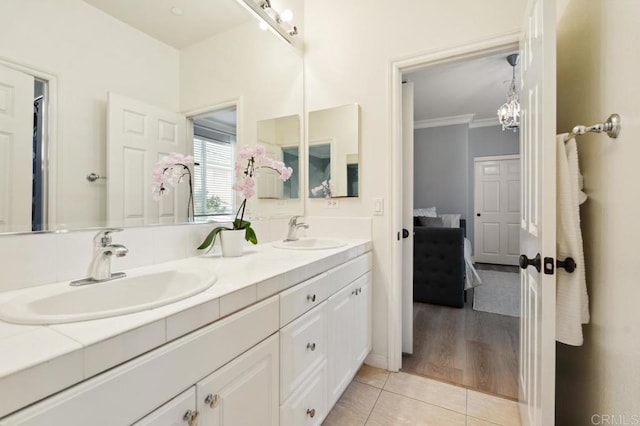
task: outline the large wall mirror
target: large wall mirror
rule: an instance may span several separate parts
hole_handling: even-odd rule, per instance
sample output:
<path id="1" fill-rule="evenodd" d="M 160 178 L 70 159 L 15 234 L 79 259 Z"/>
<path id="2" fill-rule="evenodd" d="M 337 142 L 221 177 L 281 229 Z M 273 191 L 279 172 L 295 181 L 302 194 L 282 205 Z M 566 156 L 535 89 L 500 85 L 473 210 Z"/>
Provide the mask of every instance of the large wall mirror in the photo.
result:
<path id="1" fill-rule="evenodd" d="M 308 136 L 309 141 L 308 154 L 308 170 L 309 198 L 359 197 L 359 170 L 360 164 L 359 157 L 359 104 L 353 104 L 348 105 L 310 112 Z"/>
<path id="2" fill-rule="evenodd" d="M 235 153 L 244 145 L 254 146 L 261 137 L 258 124 L 276 117 L 302 117 L 303 100 L 303 59 L 300 49 L 261 29 L 246 0 L 180 0 L 170 3 L 153 0 L 70 0 L 60 1 L 3 1 L 0 17 L 0 135 L 0 233 L 185 222 L 229 217 L 238 203 L 238 195 L 232 192 Z M 265 177 L 263 194 L 251 200 L 249 210 L 254 218 L 303 214 L 297 178 L 269 193 Z M 183 180 L 157 201 L 152 195 L 154 169 L 174 153 L 194 157 L 195 164 L 187 164 L 194 199 L 190 201 L 188 184 Z M 294 21 L 303 22 L 302 2 L 291 0 L 272 1 L 273 8 L 292 10 Z M 297 138 L 290 135 L 281 149 L 283 159 L 296 154 L 295 141 L 300 141 L 300 123 Z"/>

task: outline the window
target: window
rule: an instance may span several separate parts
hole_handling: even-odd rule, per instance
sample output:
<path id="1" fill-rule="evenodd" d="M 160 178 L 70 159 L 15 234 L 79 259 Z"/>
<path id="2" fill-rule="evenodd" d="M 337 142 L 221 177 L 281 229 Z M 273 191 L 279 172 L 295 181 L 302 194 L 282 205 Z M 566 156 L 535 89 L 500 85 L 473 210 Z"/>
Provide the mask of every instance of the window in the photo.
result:
<path id="1" fill-rule="evenodd" d="M 194 168 L 194 204 L 195 216 L 226 215 L 235 213 L 235 199 L 232 187 L 234 180 L 234 153 L 235 135 L 215 130 L 202 128 L 194 124 L 194 161 L 198 164 Z"/>

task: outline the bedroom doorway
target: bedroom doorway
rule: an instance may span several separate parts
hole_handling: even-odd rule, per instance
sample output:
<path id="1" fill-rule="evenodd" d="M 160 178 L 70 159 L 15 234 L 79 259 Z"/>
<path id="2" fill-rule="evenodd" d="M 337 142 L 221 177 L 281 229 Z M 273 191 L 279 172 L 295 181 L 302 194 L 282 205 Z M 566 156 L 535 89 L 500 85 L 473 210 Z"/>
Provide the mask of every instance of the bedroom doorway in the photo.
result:
<path id="1" fill-rule="evenodd" d="M 417 67 L 403 74 L 403 160 L 403 214 L 406 232 L 403 244 L 403 309 L 402 372 L 421 376 L 516 400 L 518 396 L 518 377 L 520 286 L 518 270 L 512 266 L 501 266 L 491 261 L 484 264 L 474 263 L 473 249 L 479 230 L 476 220 L 475 179 L 476 158 L 519 154 L 519 136 L 517 132 L 503 132 L 494 113 L 503 101 L 512 72 L 504 58 L 513 51 L 513 45 L 499 50 L 437 65 Z M 516 197 L 519 211 L 519 185 Z M 505 198 L 498 188 L 497 197 Z"/>

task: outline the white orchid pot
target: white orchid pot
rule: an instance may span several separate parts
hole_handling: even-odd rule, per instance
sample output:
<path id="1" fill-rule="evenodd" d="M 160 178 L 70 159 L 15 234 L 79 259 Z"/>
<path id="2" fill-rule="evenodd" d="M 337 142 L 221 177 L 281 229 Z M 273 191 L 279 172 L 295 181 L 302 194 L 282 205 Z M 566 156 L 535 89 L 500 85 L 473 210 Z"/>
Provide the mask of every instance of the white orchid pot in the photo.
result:
<path id="1" fill-rule="evenodd" d="M 220 232 L 221 242 L 222 251 L 223 257 L 235 257 L 242 256 L 243 252 L 245 237 L 245 229 L 239 230 L 224 230 Z"/>

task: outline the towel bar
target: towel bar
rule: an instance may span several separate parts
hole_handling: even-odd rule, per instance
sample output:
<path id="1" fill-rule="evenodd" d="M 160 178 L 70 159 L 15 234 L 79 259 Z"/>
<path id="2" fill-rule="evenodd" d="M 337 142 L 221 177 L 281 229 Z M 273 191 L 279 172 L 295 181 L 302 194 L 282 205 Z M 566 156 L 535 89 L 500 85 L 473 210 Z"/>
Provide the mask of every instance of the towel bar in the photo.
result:
<path id="1" fill-rule="evenodd" d="M 565 138 L 565 142 L 577 136 L 592 132 L 597 133 L 605 132 L 609 137 L 614 139 L 618 137 L 621 129 L 621 119 L 619 115 L 614 113 L 615 114 L 610 115 L 604 123 L 600 123 L 590 126 L 579 125 L 574 127 L 570 133 Z"/>

